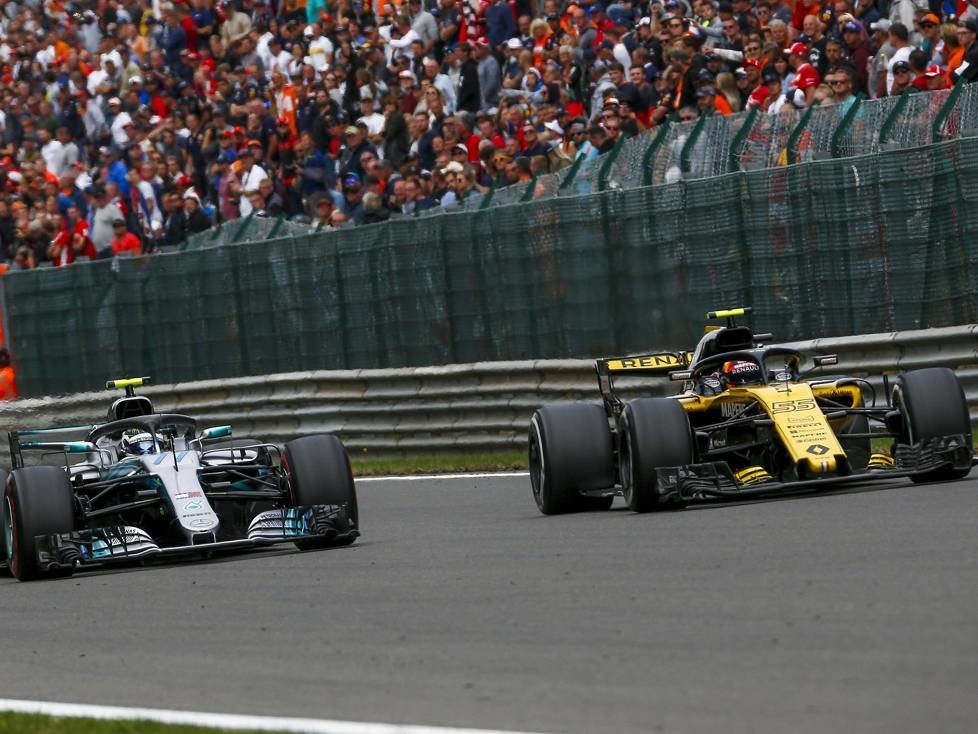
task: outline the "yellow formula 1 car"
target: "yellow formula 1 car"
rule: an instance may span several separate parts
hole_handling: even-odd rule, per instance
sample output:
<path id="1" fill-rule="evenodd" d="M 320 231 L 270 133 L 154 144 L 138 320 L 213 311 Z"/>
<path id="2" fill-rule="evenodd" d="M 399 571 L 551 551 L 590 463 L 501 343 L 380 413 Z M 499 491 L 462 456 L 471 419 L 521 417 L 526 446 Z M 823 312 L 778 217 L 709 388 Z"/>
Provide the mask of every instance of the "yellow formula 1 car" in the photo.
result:
<path id="1" fill-rule="evenodd" d="M 661 353 L 596 361 L 603 407 L 587 403 L 553 403 L 534 412 L 529 431 L 529 468 L 534 499 L 543 514 L 610 508 L 615 495 L 623 495 L 630 509 L 638 512 L 677 507 L 703 500 L 736 499 L 801 490 L 815 491 L 847 482 L 903 477 L 918 481 L 950 480 L 966 476 L 972 468 L 972 436 L 968 406 L 955 373 L 947 368 L 933 368 L 904 372 L 891 381 L 884 375 L 882 395 L 865 378 L 804 376 L 837 363 L 835 355 L 817 356 L 808 361 L 794 348 L 763 344 L 773 339 L 734 322 L 750 308 L 711 312 L 707 318 L 725 320 L 727 325 L 709 328 L 694 352 Z M 616 393 L 615 380 L 628 375 L 666 374 L 685 383 L 681 394 L 671 397 L 644 397 L 625 401 Z M 874 451 L 874 445 L 890 444 L 888 450 Z"/>

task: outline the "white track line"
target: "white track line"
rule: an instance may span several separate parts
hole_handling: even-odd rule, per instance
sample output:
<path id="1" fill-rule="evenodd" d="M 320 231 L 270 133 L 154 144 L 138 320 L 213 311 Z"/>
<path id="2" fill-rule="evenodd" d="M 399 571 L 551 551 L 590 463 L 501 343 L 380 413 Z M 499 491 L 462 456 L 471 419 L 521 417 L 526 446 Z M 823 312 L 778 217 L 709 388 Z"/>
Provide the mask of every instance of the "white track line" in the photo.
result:
<path id="1" fill-rule="evenodd" d="M 382 476 L 360 477 L 356 478 L 355 483 L 399 480 L 408 481 L 426 481 L 448 479 L 486 478 L 505 477 L 529 477 L 528 471 L 514 471 L 512 472 L 470 473 L 438 474 L 424 475 L 404 475 Z"/>
<path id="2" fill-rule="evenodd" d="M 84 718 L 104 720 L 138 720 L 162 723 L 224 729 L 299 733 L 308 734 L 533 734 L 527 732 L 428 726 L 402 725 L 317 719 L 238 715 L 183 711 L 5 699 L 0 699 L 0 712 L 35 714 L 64 718 Z"/>

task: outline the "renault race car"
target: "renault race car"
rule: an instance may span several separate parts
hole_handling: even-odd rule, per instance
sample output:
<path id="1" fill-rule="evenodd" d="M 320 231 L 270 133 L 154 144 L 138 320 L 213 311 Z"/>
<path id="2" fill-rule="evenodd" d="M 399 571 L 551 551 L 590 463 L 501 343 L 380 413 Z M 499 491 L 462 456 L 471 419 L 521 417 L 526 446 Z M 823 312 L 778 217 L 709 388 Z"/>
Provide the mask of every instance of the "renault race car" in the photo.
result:
<path id="1" fill-rule="evenodd" d="M 107 422 L 95 425 L 9 432 L 13 470 L 0 472 L 3 489 L 3 533 L 0 537 L 0 554 L 12 574 L 20 580 L 71 574 L 76 567 L 175 556 L 200 555 L 288 542 L 305 549 L 351 544 L 359 535 L 357 500 L 348 458 L 340 440 L 328 434 L 293 439 L 282 448 L 250 438 L 232 439 L 229 425 L 198 430 L 196 420 L 186 415 L 155 412 L 150 400 L 133 392 L 149 378 L 130 378 L 108 382 L 107 388 L 127 391 L 110 408 Z M 56 458 L 59 466 L 45 465 L 24 458 L 42 460 Z"/>
<path id="2" fill-rule="evenodd" d="M 809 365 L 798 350 L 776 345 L 765 346 L 773 337 L 734 323 L 749 307 L 708 313 L 708 319 L 726 319 L 725 326 L 710 328 L 693 352 L 673 352 L 597 360 L 596 367 L 603 406 L 579 402 L 548 405 L 534 412 L 529 429 L 529 463 L 533 497 L 543 514 L 610 508 L 615 495 L 623 495 L 629 508 L 637 512 L 680 507 L 696 501 L 743 498 L 795 491 L 815 491 L 849 482 L 906 477 L 916 482 L 957 479 L 968 474 L 972 466 L 972 436 L 968 405 L 954 371 L 931 367 L 882 378 L 882 396 L 868 379 L 853 377 L 815 377 L 810 374 L 839 361 L 834 355 L 815 356 Z M 615 380 L 623 376 L 665 374 L 684 382 L 682 393 L 671 397 L 644 397 L 625 401 L 616 393 Z"/>

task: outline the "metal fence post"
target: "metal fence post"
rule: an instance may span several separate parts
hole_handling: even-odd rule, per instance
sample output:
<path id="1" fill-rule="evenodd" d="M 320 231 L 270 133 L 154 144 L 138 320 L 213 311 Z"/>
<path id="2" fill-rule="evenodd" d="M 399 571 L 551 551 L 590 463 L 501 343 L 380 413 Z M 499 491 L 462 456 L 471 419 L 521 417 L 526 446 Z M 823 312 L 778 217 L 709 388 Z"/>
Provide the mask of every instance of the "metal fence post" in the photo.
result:
<path id="1" fill-rule="evenodd" d="M 598 179 L 598 192 L 606 190 L 607 178 L 611 167 L 619 155 L 624 144 L 628 137 L 626 133 L 621 132 L 618 140 L 615 145 L 605 158 L 599 170 Z"/>
<path id="2" fill-rule="evenodd" d="M 729 172 L 735 172 L 741 169 L 739 161 L 740 151 L 744 141 L 751 130 L 755 122 L 759 112 L 759 107 L 754 107 L 749 113 L 731 143 L 729 150 Z"/>
<path id="3" fill-rule="evenodd" d="M 249 227 L 254 217 L 254 211 L 252 211 L 244 220 L 236 231 L 231 240 L 231 243 L 237 243 L 245 233 Z"/>
<path id="4" fill-rule="evenodd" d="M 885 119 L 880 128 L 878 143 L 878 150 L 883 148 L 886 144 L 889 138 L 890 132 L 909 102 L 910 95 L 916 91 L 913 87 L 909 87 L 899 94 L 897 102 Z"/>
<path id="5" fill-rule="evenodd" d="M 693 146 L 698 139 L 707 120 L 711 116 L 708 112 L 701 115 L 694 126 L 682 148 L 680 155 L 680 170 L 683 176 L 689 173 L 690 166 L 689 161 Z"/>
<path id="6" fill-rule="evenodd" d="M 489 190 L 479 205 L 478 209 L 481 210 L 489 208 L 491 202 L 493 197 L 496 190 L 496 186 L 494 182 L 490 184 Z"/>
<path id="7" fill-rule="evenodd" d="M 935 118 L 932 128 L 932 142 L 937 142 L 941 137 L 941 129 L 944 124 L 951 113 L 963 91 L 966 82 L 963 76 L 954 86 L 947 99 Z"/>
<path id="8" fill-rule="evenodd" d="M 583 156 L 577 156 L 568 170 L 567 176 L 565 178 L 558 187 L 558 192 L 565 190 L 571 186 L 584 160 Z"/>
<path id="9" fill-rule="evenodd" d="M 843 116 L 832 135 L 830 147 L 832 157 L 836 158 L 840 157 L 840 144 L 842 136 L 852 123 L 862 103 L 862 95 L 860 94 L 855 99 Z"/>
<path id="10" fill-rule="evenodd" d="M 520 203 L 526 203 L 532 201 L 535 188 L 538 176 L 534 175 L 527 185 L 519 200 Z"/>
<path id="11" fill-rule="evenodd" d="M 272 228 L 268 234 L 266 239 L 270 240 L 275 238 L 285 221 L 285 214 L 280 214 L 277 218 Z"/>
<path id="12" fill-rule="evenodd" d="M 807 125 L 810 118 L 816 106 L 818 105 L 818 101 L 813 101 L 812 105 L 808 107 L 802 115 L 797 124 L 789 136 L 786 147 L 787 165 L 794 165 L 797 161 L 795 150 L 799 138 Z"/>
<path id="13" fill-rule="evenodd" d="M 659 126 L 657 134 L 643 156 L 642 160 L 643 174 L 643 182 L 645 186 L 653 185 L 652 172 L 654 157 L 664 142 L 671 124 L 670 120 L 666 120 Z"/>

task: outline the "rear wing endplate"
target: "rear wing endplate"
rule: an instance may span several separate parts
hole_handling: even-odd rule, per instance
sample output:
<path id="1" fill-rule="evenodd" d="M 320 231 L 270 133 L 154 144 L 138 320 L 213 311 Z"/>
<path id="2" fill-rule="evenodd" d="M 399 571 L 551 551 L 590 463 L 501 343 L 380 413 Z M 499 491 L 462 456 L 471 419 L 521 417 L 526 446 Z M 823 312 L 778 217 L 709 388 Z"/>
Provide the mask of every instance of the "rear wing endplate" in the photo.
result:
<path id="1" fill-rule="evenodd" d="M 596 368 L 600 392 L 608 410 L 614 415 L 618 414 L 622 406 L 614 391 L 613 375 L 667 375 L 671 372 L 684 369 L 691 364 L 692 352 L 680 351 L 678 352 L 663 352 L 596 360 Z"/>

